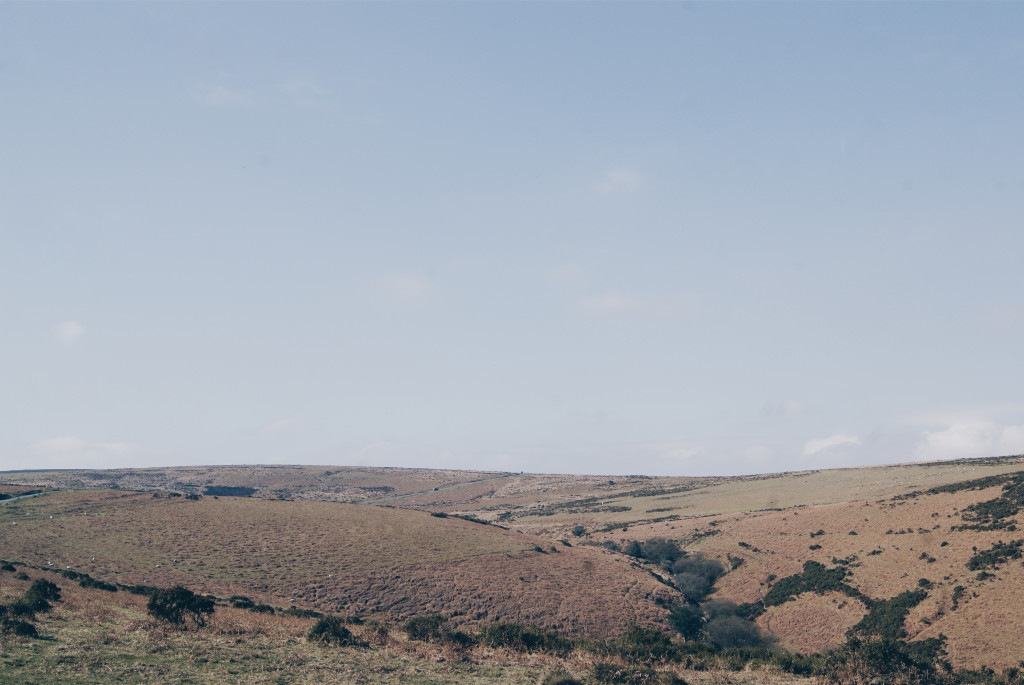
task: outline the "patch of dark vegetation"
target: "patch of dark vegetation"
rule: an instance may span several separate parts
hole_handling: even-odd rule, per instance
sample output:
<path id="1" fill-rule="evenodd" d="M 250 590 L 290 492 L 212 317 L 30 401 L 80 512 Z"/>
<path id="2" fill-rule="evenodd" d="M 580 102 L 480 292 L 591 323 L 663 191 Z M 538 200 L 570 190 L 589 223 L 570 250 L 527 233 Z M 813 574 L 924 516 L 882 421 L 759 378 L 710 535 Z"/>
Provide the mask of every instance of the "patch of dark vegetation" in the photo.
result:
<path id="1" fill-rule="evenodd" d="M 325 615 L 315 610 L 303 609 L 296 607 L 289 607 L 281 612 L 282 615 L 300 618 L 320 618 Z"/>
<path id="2" fill-rule="evenodd" d="M 927 592 L 924 588 L 910 591 L 905 591 L 887 600 L 868 600 L 869 613 L 859 622 L 850 629 L 849 634 L 877 635 L 884 641 L 895 641 L 906 637 L 904 624 L 908 611 L 927 597 Z"/>
<path id="3" fill-rule="evenodd" d="M 204 495 L 215 496 L 250 497 L 258 492 L 256 488 L 244 486 L 206 486 L 204 489 Z"/>
<path id="4" fill-rule="evenodd" d="M 307 639 L 312 642 L 341 646 L 353 646 L 364 647 L 369 645 L 357 638 L 339 617 L 333 616 L 323 616 L 311 627 L 307 634 Z"/>
<path id="5" fill-rule="evenodd" d="M 899 683 L 903 685 L 952 685 L 958 681 L 950 672 L 949 664 L 941 659 L 942 649 L 942 640 L 935 639 L 911 643 L 895 640 L 878 639 L 866 640 L 852 638 L 845 645 L 829 652 L 825 655 L 817 674 L 824 678 L 826 682 L 838 685 L 848 685 L 852 683 Z"/>
<path id="6" fill-rule="evenodd" d="M 960 584 L 954 587 L 951 599 L 951 611 L 955 611 L 959 608 L 960 601 L 966 593 L 966 588 Z"/>
<path id="7" fill-rule="evenodd" d="M 84 588 L 93 588 L 109 592 L 117 592 L 118 588 L 117 585 L 96 579 L 84 573 L 85 577 L 79 580 L 79 585 Z"/>
<path id="8" fill-rule="evenodd" d="M 706 558 L 699 554 L 685 556 L 678 559 L 672 564 L 671 568 L 675 585 L 688 602 L 695 603 L 702 601 L 710 592 L 718 578 L 725 574 L 725 568 L 719 561 Z"/>
<path id="9" fill-rule="evenodd" d="M 439 614 L 429 614 L 412 618 L 405 622 L 402 627 L 409 639 L 427 642 L 452 644 L 457 647 L 469 647 L 475 644 L 475 639 L 471 636 L 450 626 L 447 618 Z"/>
<path id="10" fill-rule="evenodd" d="M 195 626 L 205 626 L 207 616 L 211 615 L 214 611 L 214 600 L 209 597 L 198 595 L 180 585 L 172 588 L 159 588 L 153 592 L 147 605 L 147 611 L 153 617 L 174 625 L 183 625 L 190 618 Z"/>
<path id="11" fill-rule="evenodd" d="M 0 605 L 0 634 L 5 634 L 31 638 L 39 638 L 37 628 L 30 621 L 36 618 L 36 614 L 48 612 L 52 607 L 51 602 L 61 601 L 61 589 L 51 581 L 43 579 L 35 579 L 22 596 L 9 605 Z"/>
<path id="12" fill-rule="evenodd" d="M 478 518 L 470 514 L 449 514 L 448 518 L 455 518 L 482 525 L 491 526 L 505 530 L 509 529 L 506 527 L 490 521 Z"/>
<path id="13" fill-rule="evenodd" d="M 524 653 L 537 652 L 543 652 L 563 656 L 567 655 L 572 649 L 571 641 L 553 632 L 538 628 L 525 626 L 513 623 L 494 623 L 481 628 L 479 638 L 481 644 L 491 647 L 501 647 Z"/>
<path id="14" fill-rule="evenodd" d="M 748 618 L 755 618 L 763 613 L 768 607 L 780 605 L 794 599 L 800 594 L 807 592 L 813 592 L 820 595 L 827 591 L 836 591 L 867 603 L 871 601 L 857 589 L 844 581 L 850 571 L 840 565 L 829 569 L 817 561 L 805 561 L 802 573 L 782 578 L 775 582 L 771 588 L 760 601 L 741 605 L 740 612 Z"/>
<path id="15" fill-rule="evenodd" d="M 976 551 L 966 565 L 969 570 L 976 571 L 984 569 L 996 569 L 1001 565 L 1012 559 L 1020 559 L 1022 555 L 1021 548 L 1024 544 L 1024 540 L 1017 540 L 1007 543 L 1000 541 L 994 544 L 990 549 L 982 551 Z"/>

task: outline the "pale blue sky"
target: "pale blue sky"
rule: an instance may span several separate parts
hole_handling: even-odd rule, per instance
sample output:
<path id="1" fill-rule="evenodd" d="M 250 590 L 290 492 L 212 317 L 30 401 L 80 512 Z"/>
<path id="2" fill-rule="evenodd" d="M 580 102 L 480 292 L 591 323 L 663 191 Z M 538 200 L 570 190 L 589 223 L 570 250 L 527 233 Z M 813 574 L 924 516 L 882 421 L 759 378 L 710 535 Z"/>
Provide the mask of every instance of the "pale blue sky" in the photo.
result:
<path id="1" fill-rule="evenodd" d="M 582 473 L 727 474 L 1024 452 L 1024 286 L 1024 3 L 0 3 L 0 469 L 272 462 L 448 467 Z"/>

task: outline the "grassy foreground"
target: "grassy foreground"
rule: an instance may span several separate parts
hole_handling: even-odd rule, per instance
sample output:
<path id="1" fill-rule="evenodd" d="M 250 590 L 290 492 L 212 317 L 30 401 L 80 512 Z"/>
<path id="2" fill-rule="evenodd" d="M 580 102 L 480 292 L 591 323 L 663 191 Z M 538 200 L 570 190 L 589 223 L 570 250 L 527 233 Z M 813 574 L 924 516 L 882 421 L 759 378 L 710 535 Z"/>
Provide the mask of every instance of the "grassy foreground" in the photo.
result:
<path id="1" fill-rule="evenodd" d="M 457 683 L 480 684 L 556 682 L 557 673 L 588 683 L 600 682 L 783 685 L 814 682 L 767 668 L 751 672 L 691 671 L 674 664 L 630 664 L 628 660 L 577 649 L 559 657 L 548 653 L 524 653 L 477 644 L 468 648 L 410 640 L 398 629 L 383 631 L 379 624 L 355 624 L 348 627 L 365 646 L 340 647 L 309 641 L 306 636 L 316 619 L 259 612 L 219 605 L 204 627 L 178 627 L 159 622 L 147 615 L 145 596 L 87 588 L 55 574 L 19 568 L 19 573 L 0 572 L 0 603 L 11 604 L 30 586 L 32 578 L 50 579 L 60 587 L 62 599 L 32 620 L 39 632 L 39 638 L 0 635 L 0 683 L 43 684 L 57 683 L 339 683 L 424 684 Z M 619 672 L 625 680 L 611 680 Z"/>

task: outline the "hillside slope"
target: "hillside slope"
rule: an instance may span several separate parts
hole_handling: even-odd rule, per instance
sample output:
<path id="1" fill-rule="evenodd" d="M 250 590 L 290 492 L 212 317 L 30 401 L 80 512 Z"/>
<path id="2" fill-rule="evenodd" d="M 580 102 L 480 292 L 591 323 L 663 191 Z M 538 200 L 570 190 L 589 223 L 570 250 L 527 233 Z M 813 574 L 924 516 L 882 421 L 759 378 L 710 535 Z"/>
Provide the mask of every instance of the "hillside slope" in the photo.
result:
<path id="1" fill-rule="evenodd" d="M 516 620 L 559 629 L 570 635 L 613 636 L 635 623 L 658 624 L 666 612 L 657 604 L 673 598 L 674 592 L 620 556 L 592 549 L 575 549 L 488 525 L 411 510 L 322 502 L 203 497 L 199 499 L 117 491 L 61 491 L 0 505 L 0 524 L 4 532 L 4 556 L 32 564 L 72 570 L 110 582 L 164 586 L 180 584 L 224 596 L 239 595 L 397 620 L 432 611 L 458 617 L 461 622 Z"/>

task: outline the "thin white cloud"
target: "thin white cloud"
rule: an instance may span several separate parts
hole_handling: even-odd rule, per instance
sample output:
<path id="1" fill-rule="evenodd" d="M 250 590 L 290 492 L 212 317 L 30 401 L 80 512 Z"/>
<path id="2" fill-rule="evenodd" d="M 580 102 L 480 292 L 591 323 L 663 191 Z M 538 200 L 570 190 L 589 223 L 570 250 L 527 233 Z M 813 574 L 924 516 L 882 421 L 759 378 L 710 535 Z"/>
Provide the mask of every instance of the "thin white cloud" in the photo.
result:
<path id="1" fill-rule="evenodd" d="M 842 434 L 837 434 L 829 437 L 813 439 L 806 442 L 802 452 L 804 456 L 810 456 L 816 454 L 825 450 L 841 446 L 856 446 L 862 444 L 858 437 Z"/>
<path id="2" fill-rule="evenodd" d="M 621 194 L 633 192 L 643 185 L 644 179 L 642 175 L 634 169 L 625 167 L 607 169 L 595 186 L 595 190 L 602 194 Z"/>
<path id="3" fill-rule="evenodd" d="M 923 432 L 921 439 L 913 451 L 914 459 L 922 461 L 933 461 L 960 458 L 1024 454 L 1024 425 L 1000 426 L 991 421 L 970 418 L 956 421 L 943 430 Z"/>
<path id="4" fill-rule="evenodd" d="M 66 321 L 53 325 L 52 332 L 55 340 L 63 344 L 72 344 L 78 341 L 85 333 L 85 329 L 83 325 L 75 321 Z"/>
<path id="5" fill-rule="evenodd" d="M 206 83 L 197 85 L 194 92 L 194 100 L 205 107 L 224 108 L 247 106 L 252 103 L 252 97 L 242 91 L 230 88 L 221 84 L 213 84 Z"/>

